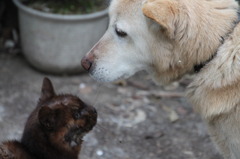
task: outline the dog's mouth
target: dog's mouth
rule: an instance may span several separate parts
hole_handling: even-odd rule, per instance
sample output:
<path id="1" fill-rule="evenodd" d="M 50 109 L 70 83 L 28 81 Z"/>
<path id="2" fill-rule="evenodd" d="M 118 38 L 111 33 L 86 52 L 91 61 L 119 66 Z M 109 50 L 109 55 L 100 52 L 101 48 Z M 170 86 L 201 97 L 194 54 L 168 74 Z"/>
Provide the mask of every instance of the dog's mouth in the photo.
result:
<path id="1" fill-rule="evenodd" d="M 91 69 L 89 72 L 90 77 L 99 82 L 107 83 L 123 79 L 126 79 L 133 75 L 135 73 L 126 73 L 122 72 L 116 73 L 117 72 L 111 73 L 111 71 L 110 70 L 103 67 L 94 67 L 94 69 Z"/>

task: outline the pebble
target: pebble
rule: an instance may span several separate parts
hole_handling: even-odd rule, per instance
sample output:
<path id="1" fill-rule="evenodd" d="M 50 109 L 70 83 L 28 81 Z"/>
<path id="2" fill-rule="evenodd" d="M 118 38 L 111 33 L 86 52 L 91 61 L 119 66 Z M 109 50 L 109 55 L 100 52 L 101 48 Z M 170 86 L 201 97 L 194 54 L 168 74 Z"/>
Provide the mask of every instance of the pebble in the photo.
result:
<path id="1" fill-rule="evenodd" d="M 96 153 L 98 156 L 101 156 L 105 153 L 101 150 L 97 150 Z"/>

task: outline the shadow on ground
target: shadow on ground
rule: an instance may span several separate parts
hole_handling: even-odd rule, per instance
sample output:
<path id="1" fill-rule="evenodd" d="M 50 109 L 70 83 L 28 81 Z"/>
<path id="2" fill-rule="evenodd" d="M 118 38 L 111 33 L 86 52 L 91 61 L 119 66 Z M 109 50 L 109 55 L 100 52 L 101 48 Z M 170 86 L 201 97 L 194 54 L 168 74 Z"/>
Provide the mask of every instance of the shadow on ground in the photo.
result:
<path id="1" fill-rule="evenodd" d="M 83 159 L 219 159 L 221 158 L 218 154 L 208 136 L 206 127 L 198 114 L 194 113 L 190 105 L 184 97 L 185 86 L 191 81 L 191 77 L 186 77 L 179 82 L 165 87 L 155 85 L 148 76 L 143 73 L 138 74 L 126 81 L 121 81 L 114 84 L 100 84 L 95 82 L 86 74 L 71 76 L 57 76 L 40 73 L 30 67 L 21 55 L 12 55 L 0 54 L 0 141 L 12 139 L 19 139 L 21 135 L 27 117 L 34 108 L 38 100 L 43 77 L 48 76 L 52 81 L 58 93 L 71 93 L 94 105 L 97 109 L 99 114 L 98 124 L 91 133 L 86 136 L 80 158 Z"/>

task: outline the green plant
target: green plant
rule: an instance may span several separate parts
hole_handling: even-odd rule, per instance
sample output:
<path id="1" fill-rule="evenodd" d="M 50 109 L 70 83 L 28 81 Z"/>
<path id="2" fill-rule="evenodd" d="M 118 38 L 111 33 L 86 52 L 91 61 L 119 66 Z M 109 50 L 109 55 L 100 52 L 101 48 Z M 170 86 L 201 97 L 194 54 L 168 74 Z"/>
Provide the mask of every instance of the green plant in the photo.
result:
<path id="1" fill-rule="evenodd" d="M 47 12 L 55 13 L 60 14 L 84 14 L 93 12 L 101 10 L 106 8 L 107 6 L 107 1 L 105 0 L 22 0 L 22 2 L 26 5 L 35 9 Z"/>

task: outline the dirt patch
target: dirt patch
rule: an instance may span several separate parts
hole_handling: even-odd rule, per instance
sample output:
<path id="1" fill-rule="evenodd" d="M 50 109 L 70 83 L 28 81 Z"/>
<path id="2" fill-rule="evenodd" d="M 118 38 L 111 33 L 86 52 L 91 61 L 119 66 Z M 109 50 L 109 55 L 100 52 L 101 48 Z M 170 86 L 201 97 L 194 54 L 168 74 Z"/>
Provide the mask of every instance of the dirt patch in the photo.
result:
<path id="1" fill-rule="evenodd" d="M 47 12 L 57 14 L 87 14 L 103 10 L 107 8 L 108 4 L 106 0 L 22 0 L 23 3 L 27 6 L 32 8 L 43 12 Z"/>

